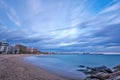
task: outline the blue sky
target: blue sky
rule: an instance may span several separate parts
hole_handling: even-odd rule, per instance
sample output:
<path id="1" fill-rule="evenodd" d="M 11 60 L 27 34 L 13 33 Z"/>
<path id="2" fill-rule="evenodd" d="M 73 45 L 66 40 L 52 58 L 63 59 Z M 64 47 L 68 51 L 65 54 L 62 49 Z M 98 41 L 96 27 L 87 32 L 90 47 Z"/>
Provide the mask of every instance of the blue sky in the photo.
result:
<path id="1" fill-rule="evenodd" d="M 30 47 L 34 47 L 42 51 L 46 51 L 65 52 L 82 52 L 86 51 L 95 52 L 120 52 L 120 0 L 0 0 L 0 40 L 2 41 L 6 41 L 12 44 L 14 44 L 18 43 L 26 45 Z"/>

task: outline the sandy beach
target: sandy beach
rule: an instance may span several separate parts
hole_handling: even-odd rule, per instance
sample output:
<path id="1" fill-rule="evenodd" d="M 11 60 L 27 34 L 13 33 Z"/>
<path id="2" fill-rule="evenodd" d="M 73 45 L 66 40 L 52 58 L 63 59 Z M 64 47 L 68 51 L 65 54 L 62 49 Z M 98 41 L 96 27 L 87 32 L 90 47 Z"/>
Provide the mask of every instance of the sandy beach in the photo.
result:
<path id="1" fill-rule="evenodd" d="M 37 67 L 25 62 L 23 59 L 24 57 L 29 56 L 33 56 L 33 54 L 18 54 L 20 55 L 16 54 L 10 54 L 8 55 L 0 55 L 0 80 L 70 80 L 70 79 L 63 77 L 60 76 L 55 74 L 42 69 Z"/>

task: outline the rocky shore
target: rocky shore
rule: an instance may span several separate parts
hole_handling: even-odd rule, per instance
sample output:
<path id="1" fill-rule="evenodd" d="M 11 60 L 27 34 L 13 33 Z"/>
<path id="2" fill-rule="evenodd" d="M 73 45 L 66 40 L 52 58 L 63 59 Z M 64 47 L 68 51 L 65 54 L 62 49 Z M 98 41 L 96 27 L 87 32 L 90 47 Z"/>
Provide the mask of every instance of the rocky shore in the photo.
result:
<path id="1" fill-rule="evenodd" d="M 81 65 L 78 67 L 81 68 L 77 71 L 81 71 L 85 74 L 86 74 L 87 77 L 83 80 L 120 80 L 120 65 L 118 65 L 114 67 L 111 69 L 105 66 L 95 67 L 88 67 Z"/>

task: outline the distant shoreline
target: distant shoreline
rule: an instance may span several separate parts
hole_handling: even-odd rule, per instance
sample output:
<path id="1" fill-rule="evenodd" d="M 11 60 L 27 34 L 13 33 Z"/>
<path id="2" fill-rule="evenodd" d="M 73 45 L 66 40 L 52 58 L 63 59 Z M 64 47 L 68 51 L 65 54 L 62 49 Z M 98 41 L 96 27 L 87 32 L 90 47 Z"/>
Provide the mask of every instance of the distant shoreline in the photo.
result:
<path id="1" fill-rule="evenodd" d="M 46 52 L 49 54 L 120 54 L 120 52 Z"/>

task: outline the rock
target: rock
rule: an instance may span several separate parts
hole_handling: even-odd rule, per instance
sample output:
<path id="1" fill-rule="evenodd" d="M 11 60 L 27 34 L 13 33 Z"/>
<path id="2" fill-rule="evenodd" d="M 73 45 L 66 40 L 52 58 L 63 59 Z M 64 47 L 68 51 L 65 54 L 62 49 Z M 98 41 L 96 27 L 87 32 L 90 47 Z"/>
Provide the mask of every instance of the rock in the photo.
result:
<path id="1" fill-rule="evenodd" d="M 89 74 L 93 74 L 93 72 L 89 69 L 90 70 L 86 69 L 81 69 L 77 71 L 80 71 L 87 75 Z"/>
<path id="2" fill-rule="evenodd" d="M 115 65 L 114 69 L 117 68 L 119 68 L 120 70 L 120 64 L 116 66 Z"/>
<path id="3" fill-rule="evenodd" d="M 114 71 L 114 72 L 119 71 L 120 71 L 120 64 L 115 67 L 113 67 Z"/>
<path id="4" fill-rule="evenodd" d="M 93 69 L 90 67 L 85 67 L 88 69 Z"/>
<path id="5" fill-rule="evenodd" d="M 88 77 L 93 78 L 94 78 L 102 80 L 108 79 L 110 76 L 110 74 L 109 73 L 99 72 L 97 74 L 93 74 Z"/>
<path id="6" fill-rule="evenodd" d="M 105 66 L 102 66 L 93 68 L 91 69 L 95 72 L 101 72 L 108 73 L 112 73 L 112 70 Z"/>
<path id="7" fill-rule="evenodd" d="M 83 80 L 120 80 L 120 65 L 117 66 L 113 68 L 114 70 L 113 71 L 107 67 L 105 66 L 95 67 L 93 68 L 89 67 L 81 66 L 81 71 L 86 74 L 87 77 Z"/>
<path id="8" fill-rule="evenodd" d="M 120 76 L 120 71 L 116 72 L 114 72 L 110 74 L 110 78 L 114 78 Z"/>
<path id="9" fill-rule="evenodd" d="M 116 79 L 114 80 L 120 80 L 120 76 L 118 76 L 114 78 Z"/>
<path id="10" fill-rule="evenodd" d="M 95 74 L 99 72 L 110 73 L 112 73 L 112 70 L 105 66 L 96 67 L 92 68 L 90 67 L 86 67 L 82 65 L 78 66 L 81 68 L 77 71 L 81 71 L 85 74 Z"/>
<path id="11" fill-rule="evenodd" d="M 90 78 L 86 77 L 88 78 L 83 79 L 86 80 L 98 80 L 100 79 L 92 78 L 94 79 Z"/>
<path id="12" fill-rule="evenodd" d="M 91 67 L 87 67 L 83 65 L 79 65 L 80 69 L 76 70 L 79 71 L 80 71 L 87 75 L 88 74 L 92 74 Z"/>
<path id="13" fill-rule="evenodd" d="M 77 67 L 84 68 L 86 67 L 84 65 L 80 65 Z"/>

